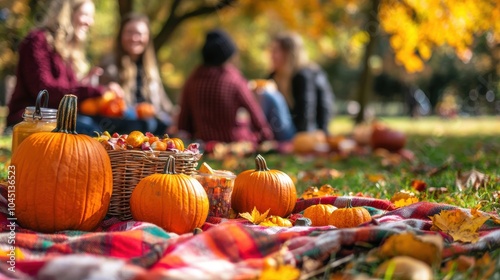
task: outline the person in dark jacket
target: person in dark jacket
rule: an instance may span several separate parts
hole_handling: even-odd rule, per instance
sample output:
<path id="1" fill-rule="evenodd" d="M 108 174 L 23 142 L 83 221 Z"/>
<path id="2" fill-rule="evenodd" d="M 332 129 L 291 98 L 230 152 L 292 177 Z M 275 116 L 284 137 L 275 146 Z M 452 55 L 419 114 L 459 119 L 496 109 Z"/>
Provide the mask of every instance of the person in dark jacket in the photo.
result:
<path id="1" fill-rule="evenodd" d="M 333 114 L 334 95 L 326 74 L 319 65 L 309 61 L 305 50 L 303 41 L 300 35 L 288 32 L 276 35 L 273 39 L 271 45 L 271 51 L 272 71 L 271 78 L 275 80 L 279 91 L 284 95 L 290 110 L 295 127 L 297 132 L 308 131 L 322 130 L 328 135 L 328 126 Z"/>

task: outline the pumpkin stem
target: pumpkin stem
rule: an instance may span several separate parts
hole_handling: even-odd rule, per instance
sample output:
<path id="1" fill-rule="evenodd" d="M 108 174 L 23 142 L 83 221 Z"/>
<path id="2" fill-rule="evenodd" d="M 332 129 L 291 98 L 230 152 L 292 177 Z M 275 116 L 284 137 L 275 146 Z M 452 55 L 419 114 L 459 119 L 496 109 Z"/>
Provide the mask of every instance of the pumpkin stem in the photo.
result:
<path id="1" fill-rule="evenodd" d="M 258 154 L 255 159 L 256 167 L 256 171 L 267 171 L 271 170 L 267 167 L 267 164 L 264 158 L 259 154 Z"/>
<path id="2" fill-rule="evenodd" d="M 70 94 L 66 94 L 62 99 L 59 104 L 57 115 L 57 121 L 56 128 L 51 132 L 60 132 L 70 134 L 77 134 L 76 130 L 77 108 L 77 96 Z"/>
<path id="3" fill-rule="evenodd" d="M 346 209 L 347 208 L 353 208 L 352 205 L 352 200 L 350 197 L 347 201 Z"/>
<path id="4" fill-rule="evenodd" d="M 174 157 L 170 155 L 167 160 L 163 171 L 164 174 L 176 174 L 175 167 L 175 159 Z"/>

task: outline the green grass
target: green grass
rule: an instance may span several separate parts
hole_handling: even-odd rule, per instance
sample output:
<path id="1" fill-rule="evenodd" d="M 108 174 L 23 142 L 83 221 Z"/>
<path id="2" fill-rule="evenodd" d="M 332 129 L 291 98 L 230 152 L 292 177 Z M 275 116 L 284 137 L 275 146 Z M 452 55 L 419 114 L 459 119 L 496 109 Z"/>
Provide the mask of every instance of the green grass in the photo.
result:
<path id="1" fill-rule="evenodd" d="M 264 154 L 270 168 L 282 170 L 297 179 L 297 187 L 299 194 L 310 185 L 319 186 L 330 183 L 342 196 L 360 193 L 366 196 L 388 199 L 396 192 L 402 190 L 412 190 L 411 184 L 412 180 L 423 180 L 428 187 L 445 188 L 449 191 L 443 195 L 433 196 L 425 191 L 419 195 L 422 200 L 440 202 L 467 208 L 482 204 L 483 211 L 500 213 L 500 193 L 494 194 L 500 190 L 500 180 L 498 175 L 500 163 L 500 117 L 485 117 L 483 118 L 466 118 L 451 120 L 432 118 L 413 120 L 406 118 L 388 118 L 381 120 L 391 127 L 404 131 L 408 136 L 407 148 L 415 153 L 415 157 L 413 161 L 391 166 L 383 166 L 381 158 L 369 153 L 362 156 L 350 156 L 346 158 L 340 158 L 334 155 L 311 157 L 304 157 L 293 155 Z M 474 169 L 490 176 L 489 182 L 477 190 L 473 189 L 459 190 L 456 185 L 457 171 L 468 171 Z M 233 158 L 231 168 L 233 172 L 237 173 L 254 167 L 254 155 L 243 158 Z M 351 262 L 350 270 L 343 273 L 372 273 L 376 266 L 362 261 L 363 256 L 359 256 L 355 262 Z M 353 126 L 348 118 L 337 118 L 330 127 L 334 134 L 349 134 Z M 307 180 L 299 176 L 304 173 L 321 169 L 336 170 L 344 175 L 337 178 L 315 176 Z M 10 157 L 10 137 L 1 137 L 0 142 L 0 155 L 5 163 Z M 205 155 L 201 161 L 207 161 L 214 169 L 227 169 L 227 162 L 211 159 Z M 491 256 L 496 262 L 495 277 L 500 277 L 500 250 L 495 250 Z M 468 279 L 472 275 L 470 271 L 463 273 L 452 273 L 445 279 Z M 384 179 L 375 183 L 369 176 Z M 429 176 L 429 172 L 440 169 L 435 175 Z M 437 272 L 438 280 L 446 276 Z M 5 178 L 5 171 L 0 176 Z M 4 170 L 0 164 L 0 170 Z"/>

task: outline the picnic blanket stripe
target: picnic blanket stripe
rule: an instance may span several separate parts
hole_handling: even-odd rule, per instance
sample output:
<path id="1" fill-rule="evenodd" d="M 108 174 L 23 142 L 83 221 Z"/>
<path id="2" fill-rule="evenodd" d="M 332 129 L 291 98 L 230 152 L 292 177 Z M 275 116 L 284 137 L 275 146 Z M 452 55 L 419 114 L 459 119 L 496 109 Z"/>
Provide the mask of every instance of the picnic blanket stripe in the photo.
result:
<path id="1" fill-rule="evenodd" d="M 426 202 L 421 202 L 397 209 L 390 201 L 363 197 L 326 197 L 298 201 L 293 213 L 299 213 L 311 205 L 322 203 L 328 203 L 342 208 L 348 199 L 352 199 L 353 206 L 362 206 L 369 209 L 374 220 L 356 228 L 346 229 L 338 229 L 332 226 L 318 227 L 264 227 L 250 224 L 241 219 L 208 219 L 203 226 L 203 232 L 194 236 L 190 233 L 181 235 L 167 232 L 153 224 L 135 221 L 119 221 L 114 218 L 104 220 L 94 232 L 64 231 L 53 234 L 37 233 L 18 226 L 16 230 L 16 246 L 19 253 L 16 263 L 17 275 L 29 275 L 35 277 L 45 268 L 50 267 L 63 275 L 70 262 L 72 269 L 87 269 L 75 256 L 84 256 L 98 259 L 97 265 L 118 265 L 115 260 L 121 260 L 124 269 L 153 272 L 165 277 L 231 279 L 254 277 L 262 270 L 265 257 L 276 253 L 286 244 L 286 261 L 292 264 L 301 265 L 304 257 L 325 260 L 333 255 L 351 253 L 353 248 L 369 249 L 381 245 L 388 236 L 402 232 L 411 231 L 420 234 L 441 234 L 445 239 L 443 257 L 448 258 L 461 254 L 471 254 L 500 249 L 500 225 L 488 220 L 479 230 L 480 237 L 478 243 L 470 244 L 454 242 L 449 234 L 430 232 L 432 222 L 429 217 L 442 211 L 454 209 L 469 210 L 450 205 Z M 9 231 L 4 198 L 0 199 L 0 275 L 8 275 L 5 264 Z"/>

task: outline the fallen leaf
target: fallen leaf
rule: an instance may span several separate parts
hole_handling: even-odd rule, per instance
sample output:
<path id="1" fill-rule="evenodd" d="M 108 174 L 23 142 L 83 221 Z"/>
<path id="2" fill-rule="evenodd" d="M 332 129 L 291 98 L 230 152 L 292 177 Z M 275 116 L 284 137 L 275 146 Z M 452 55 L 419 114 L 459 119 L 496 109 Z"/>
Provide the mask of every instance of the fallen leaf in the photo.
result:
<path id="1" fill-rule="evenodd" d="M 299 279 L 300 275 L 300 270 L 291 265 L 279 265 L 281 266 L 273 267 L 266 267 L 262 272 L 259 277 L 259 279 L 263 280 L 280 279 Z"/>
<path id="2" fill-rule="evenodd" d="M 409 199 L 414 198 L 416 198 L 416 196 L 414 193 L 407 191 L 403 190 L 398 192 L 397 192 L 391 197 L 390 201 L 393 203 L 397 202 L 396 201 Z M 417 201 L 418 203 L 418 199 L 417 197 Z"/>
<path id="3" fill-rule="evenodd" d="M 398 256 L 393 258 L 382 263 L 377 269 L 373 275 L 378 279 L 409 279 L 430 280 L 434 278 L 431 268 L 424 262 L 410 257 L 404 256 Z"/>
<path id="4" fill-rule="evenodd" d="M 482 257 L 476 260 L 476 265 L 474 269 L 476 273 L 476 277 L 473 278 L 477 279 L 492 279 L 490 278 L 496 270 L 496 266 L 497 260 L 493 260 L 488 252 L 486 252 Z"/>
<path id="5" fill-rule="evenodd" d="M 366 176 L 369 181 L 373 183 L 385 182 L 385 176 L 382 174 L 368 174 Z"/>
<path id="6" fill-rule="evenodd" d="M 433 187 L 429 187 L 431 188 L 428 188 L 427 193 L 431 198 L 437 198 L 439 196 L 448 192 L 448 189 L 445 187 L 441 187 L 437 188 Z"/>
<path id="7" fill-rule="evenodd" d="M 441 263 L 441 259 L 443 247 L 443 238 L 439 235 L 426 235 L 418 236 L 411 232 L 405 232 L 403 233 L 390 236 L 377 251 L 377 256 L 384 258 L 391 258 L 397 256 L 408 256 L 424 262 L 431 266 L 438 267 Z M 414 249 L 418 247 L 418 251 Z"/>
<path id="8" fill-rule="evenodd" d="M 433 222 L 433 226 L 431 229 L 435 230 L 437 229 L 450 235 L 454 241 L 468 242 L 475 243 L 479 238 L 479 234 L 477 231 L 490 216 L 479 212 L 475 216 L 459 209 L 454 209 L 452 210 L 443 210 L 438 214 L 431 216 L 430 218 Z"/>
<path id="9" fill-rule="evenodd" d="M 411 205 L 412 204 L 419 202 L 419 199 L 416 197 L 409 197 L 411 198 L 404 199 L 400 199 L 396 201 L 393 203 L 396 208 L 399 208 Z"/>
<path id="10" fill-rule="evenodd" d="M 291 227 L 293 226 L 291 221 L 289 219 L 278 217 L 280 216 L 269 216 L 263 221 L 258 224 L 261 226 L 271 227 L 274 226 L 287 227 Z"/>
<path id="11" fill-rule="evenodd" d="M 415 179 L 411 181 L 410 186 L 415 190 L 420 192 L 424 192 L 427 188 L 427 185 L 424 181 Z"/>
<path id="12" fill-rule="evenodd" d="M 269 209 L 265 212 L 262 214 L 254 207 L 251 213 L 246 212 L 244 213 L 238 213 L 240 214 L 238 215 L 254 224 L 259 224 L 263 222 L 267 217 L 268 213 L 269 213 L 270 209 Z"/>
<path id="13" fill-rule="evenodd" d="M 301 198 L 306 199 L 321 197 L 333 196 L 337 196 L 340 194 L 337 194 L 335 189 L 330 185 L 328 184 L 324 184 L 326 185 L 322 185 L 319 189 L 315 186 L 310 186 L 305 190 L 301 196 Z"/>
<path id="14" fill-rule="evenodd" d="M 466 172 L 461 172 L 460 170 L 457 172 L 456 185 L 459 190 L 462 191 L 469 188 L 473 188 L 477 190 L 481 187 L 485 186 L 489 179 L 489 177 L 482 173 L 474 169 L 473 170 Z"/>
<path id="15" fill-rule="evenodd" d="M 319 169 L 307 171 L 300 171 L 297 176 L 299 180 L 304 181 L 309 181 L 313 182 L 318 183 L 333 179 L 342 177 L 345 174 L 335 169 L 321 168 Z"/>
<path id="16" fill-rule="evenodd" d="M 454 259 L 446 262 L 445 266 L 441 270 L 443 274 L 445 274 L 449 273 L 454 270 L 463 273 L 475 266 L 475 258 L 470 256 L 461 255 Z"/>

